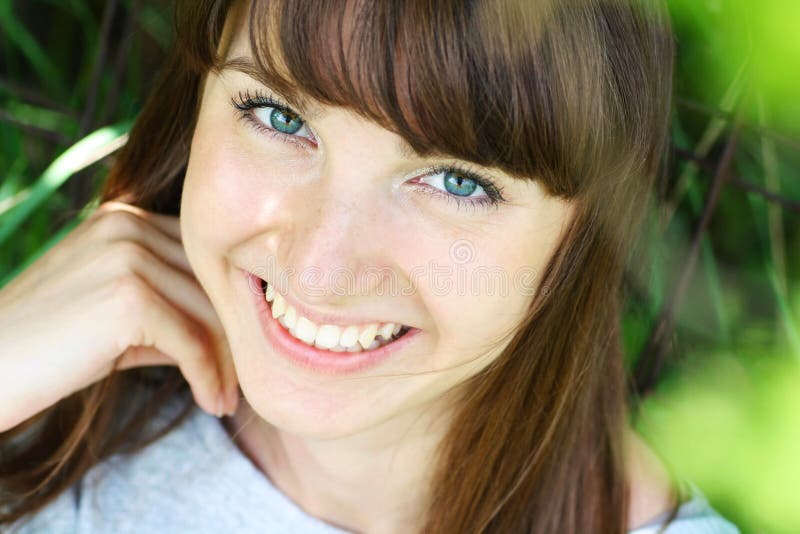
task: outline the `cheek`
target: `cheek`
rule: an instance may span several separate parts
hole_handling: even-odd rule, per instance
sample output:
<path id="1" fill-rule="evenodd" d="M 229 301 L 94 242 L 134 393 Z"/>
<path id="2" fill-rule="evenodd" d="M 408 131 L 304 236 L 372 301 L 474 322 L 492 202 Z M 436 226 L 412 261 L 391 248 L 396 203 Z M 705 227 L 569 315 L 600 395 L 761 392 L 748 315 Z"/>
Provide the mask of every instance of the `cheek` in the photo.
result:
<path id="1" fill-rule="evenodd" d="M 518 291 L 514 278 L 519 260 L 498 246 L 502 241 L 497 235 L 489 234 L 480 236 L 476 233 L 469 239 L 420 239 L 421 234 L 416 232 L 414 241 L 405 243 L 400 257 L 417 259 L 409 269 L 414 286 L 432 322 L 432 330 L 435 334 L 437 366 L 465 361 L 503 346 L 503 335 L 510 330 L 522 319 L 531 299 L 530 292 Z"/>
<path id="2" fill-rule="evenodd" d="M 236 157 L 235 150 L 225 141 L 223 136 L 208 132 L 204 129 L 195 133 L 185 181 L 182 202 L 185 216 L 193 222 L 192 228 L 203 240 L 223 241 L 238 229 L 242 228 L 248 214 L 252 213 L 257 201 L 254 197 L 252 189 L 253 180 L 248 178 L 248 170 L 242 159 Z"/>
<path id="3" fill-rule="evenodd" d="M 291 172 L 278 172 L 286 166 L 275 164 L 286 160 L 268 144 L 259 144 L 247 125 L 226 115 L 224 110 L 208 110 L 199 117 L 192 143 L 182 198 L 182 217 L 186 216 L 192 238 L 208 248 L 223 250 L 247 239 L 254 229 L 268 224 L 278 212 L 283 182 L 289 178 Z"/>
<path id="4" fill-rule="evenodd" d="M 510 341 L 511 334 L 526 316 L 539 286 L 545 269 L 561 237 L 564 219 L 559 211 L 544 202 L 538 209 L 536 218 L 531 218 L 530 210 L 511 217 L 482 234 L 475 233 L 470 239 L 419 241 L 415 257 L 425 259 L 424 275 L 418 278 L 417 286 L 435 323 L 442 363 L 464 361 L 482 354 L 495 354 Z M 419 248 L 424 243 L 430 245 L 424 251 Z"/>
<path id="5" fill-rule="evenodd" d="M 489 353 L 506 344 L 506 334 L 512 331 L 523 317 L 531 298 L 514 290 L 511 282 L 503 271 L 499 271 L 487 277 L 486 272 L 478 269 L 460 269 L 455 266 L 453 287 L 446 291 L 435 291 L 429 299 L 428 307 L 437 318 L 437 329 L 440 335 L 440 345 L 448 359 L 467 360 L 480 354 Z"/>
<path id="6" fill-rule="evenodd" d="M 243 159 L 236 154 L 236 144 L 230 142 L 232 133 L 224 120 L 206 110 L 201 112 L 193 138 L 182 191 L 180 216 L 182 238 L 187 257 L 198 280 L 215 303 L 224 298 L 225 292 L 220 286 L 228 268 L 226 255 L 241 238 L 248 224 L 247 219 L 254 202 L 253 197 L 248 190 L 248 171 L 243 163 Z"/>

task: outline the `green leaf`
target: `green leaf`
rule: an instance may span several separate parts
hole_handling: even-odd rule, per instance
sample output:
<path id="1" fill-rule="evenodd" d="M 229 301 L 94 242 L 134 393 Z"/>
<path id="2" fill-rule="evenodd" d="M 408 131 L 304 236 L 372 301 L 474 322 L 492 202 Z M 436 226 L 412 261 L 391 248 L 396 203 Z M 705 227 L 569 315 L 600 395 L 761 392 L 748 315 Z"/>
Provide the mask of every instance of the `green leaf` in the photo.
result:
<path id="1" fill-rule="evenodd" d="M 24 199 L 17 204 L 11 209 L 0 216 L 0 247 L 26 219 L 65 182 L 74 174 L 96 162 L 123 145 L 127 138 L 127 134 L 132 124 L 131 120 L 102 128 L 89 135 L 68 149 L 52 163 L 28 190 Z"/>

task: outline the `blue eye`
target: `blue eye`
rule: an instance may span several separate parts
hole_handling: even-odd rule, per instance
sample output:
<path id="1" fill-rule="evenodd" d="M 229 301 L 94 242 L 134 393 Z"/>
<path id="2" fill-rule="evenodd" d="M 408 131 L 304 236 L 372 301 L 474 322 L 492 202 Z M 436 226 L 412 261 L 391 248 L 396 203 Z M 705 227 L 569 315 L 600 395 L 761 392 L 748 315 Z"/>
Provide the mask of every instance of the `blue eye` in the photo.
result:
<path id="1" fill-rule="evenodd" d="M 303 125 L 299 115 L 293 114 L 292 112 L 274 108 L 259 108 L 252 111 L 255 115 L 261 118 L 259 112 L 265 110 L 272 109 L 267 120 L 268 123 L 281 132 L 291 135 L 295 134 Z"/>
<path id="2" fill-rule="evenodd" d="M 252 97 L 248 91 L 243 94 L 240 92 L 237 99 L 231 100 L 234 107 L 240 111 L 240 118 L 249 122 L 257 129 L 275 137 L 285 142 L 307 148 L 307 144 L 298 139 L 304 137 L 314 143 L 314 136 L 308 132 L 304 122 L 299 115 L 287 106 L 269 96 L 262 95 L 258 93 Z M 307 135 L 298 134 L 305 128 Z"/>
<path id="3" fill-rule="evenodd" d="M 478 183 L 475 179 L 469 177 L 463 172 L 451 167 L 438 167 L 430 170 L 424 179 L 425 183 L 428 183 L 441 191 L 444 191 L 453 195 L 466 198 L 471 196 L 475 192 L 483 192 L 483 188 Z"/>
<path id="4" fill-rule="evenodd" d="M 444 184 L 447 191 L 460 196 L 470 196 L 476 189 L 480 187 L 475 180 L 451 170 L 444 173 Z"/>
<path id="5" fill-rule="evenodd" d="M 456 165 L 439 165 L 427 170 L 423 177 L 416 179 L 417 184 L 430 184 L 419 187 L 423 192 L 442 197 L 448 201 L 455 201 L 459 208 L 466 206 L 495 206 L 506 201 L 502 194 L 502 190 L 491 181 Z"/>
<path id="6" fill-rule="evenodd" d="M 296 135 L 305 124 L 298 114 L 288 109 L 283 109 L 272 107 L 259 107 L 253 109 L 253 113 L 258 119 L 269 127 L 289 135 Z"/>

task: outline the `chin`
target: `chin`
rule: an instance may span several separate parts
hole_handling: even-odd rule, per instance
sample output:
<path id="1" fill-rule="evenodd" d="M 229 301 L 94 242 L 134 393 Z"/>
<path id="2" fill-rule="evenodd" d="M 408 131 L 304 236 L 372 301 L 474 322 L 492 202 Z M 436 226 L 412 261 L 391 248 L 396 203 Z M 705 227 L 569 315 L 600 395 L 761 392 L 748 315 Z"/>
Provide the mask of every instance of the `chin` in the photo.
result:
<path id="1" fill-rule="evenodd" d="M 360 398 L 352 392 L 324 390 L 324 385 L 304 384 L 295 379 L 262 369 L 239 374 L 240 387 L 249 406 L 261 419 L 282 431 L 305 437 L 319 439 L 332 439 L 343 438 L 357 433 L 375 424 L 382 418 L 380 413 L 376 412 L 376 403 L 367 398 Z M 335 387 L 345 389 L 349 384 L 340 381 Z"/>

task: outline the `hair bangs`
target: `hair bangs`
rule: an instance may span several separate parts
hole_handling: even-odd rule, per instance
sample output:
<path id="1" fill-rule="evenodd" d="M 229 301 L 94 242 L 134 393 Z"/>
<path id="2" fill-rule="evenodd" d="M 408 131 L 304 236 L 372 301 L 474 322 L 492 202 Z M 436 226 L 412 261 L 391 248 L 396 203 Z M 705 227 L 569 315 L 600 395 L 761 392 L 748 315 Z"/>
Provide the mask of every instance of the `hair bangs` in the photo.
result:
<path id="1" fill-rule="evenodd" d="M 250 45 L 257 71 L 252 74 L 291 103 L 311 100 L 320 104 L 345 108 L 399 135 L 419 157 L 447 156 L 499 169 L 515 177 L 541 180 L 552 193 L 570 196 L 577 191 L 564 177 L 578 175 L 566 171 L 556 116 L 565 106 L 555 104 L 551 83 L 559 81 L 548 66 L 548 49 L 543 38 L 544 21 L 553 13 L 548 1 L 534 7 L 520 1 L 510 2 L 500 11 L 491 3 L 450 0 L 433 4 L 425 2 L 342 0 L 335 2 L 286 2 L 282 0 L 258 0 L 251 2 L 249 31 Z M 590 104 L 575 106 L 582 111 Z"/>

